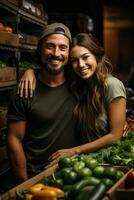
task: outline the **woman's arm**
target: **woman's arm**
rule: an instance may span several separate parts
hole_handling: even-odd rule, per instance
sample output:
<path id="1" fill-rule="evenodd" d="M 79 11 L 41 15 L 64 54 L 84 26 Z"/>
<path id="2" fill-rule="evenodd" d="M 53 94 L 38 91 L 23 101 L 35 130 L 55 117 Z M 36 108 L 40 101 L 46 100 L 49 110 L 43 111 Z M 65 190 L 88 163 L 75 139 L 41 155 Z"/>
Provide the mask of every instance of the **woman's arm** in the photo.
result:
<path id="1" fill-rule="evenodd" d="M 27 98 L 28 96 L 31 97 L 33 96 L 33 92 L 34 92 L 36 86 L 36 82 L 35 71 L 33 69 L 29 69 L 25 71 L 21 77 L 18 85 L 18 89 L 17 93 L 21 96 L 19 97 L 23 97 Z"/>
<path id="2" fill-rule="evenodd" d="M 98 150 L 98 149 L 106 147 L 112 144 L 113 141 L 120 139 L 123 135 L 123 131 L 126 118 L 126 99 L 121 97 L 115 99 L 110 103 L 109 108 L 109 115 L 110 131 L 107 135 L 103 136 L 100 138 L 92 142 L 86 143 L 88 144 L 83 144 L 83 145 L 68 149 L 59 150 L 53 154 L 51 156 L 49 159 L 51 161 L 66 156 L 71 156 L 75 154 L 86 153 L 92 152 Z"/>

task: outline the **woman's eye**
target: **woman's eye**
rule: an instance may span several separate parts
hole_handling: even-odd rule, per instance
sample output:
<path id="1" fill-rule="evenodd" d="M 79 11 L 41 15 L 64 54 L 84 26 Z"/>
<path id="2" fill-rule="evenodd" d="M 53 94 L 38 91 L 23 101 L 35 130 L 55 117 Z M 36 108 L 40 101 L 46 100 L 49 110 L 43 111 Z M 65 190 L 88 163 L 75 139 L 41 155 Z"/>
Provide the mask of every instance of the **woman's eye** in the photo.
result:
<path id="1" fill-rule="evenodd" d="M 84 55 L 83 60 L 87 60 L 90 56 L 88 55 L 86 56 L 85 57 Z"/>

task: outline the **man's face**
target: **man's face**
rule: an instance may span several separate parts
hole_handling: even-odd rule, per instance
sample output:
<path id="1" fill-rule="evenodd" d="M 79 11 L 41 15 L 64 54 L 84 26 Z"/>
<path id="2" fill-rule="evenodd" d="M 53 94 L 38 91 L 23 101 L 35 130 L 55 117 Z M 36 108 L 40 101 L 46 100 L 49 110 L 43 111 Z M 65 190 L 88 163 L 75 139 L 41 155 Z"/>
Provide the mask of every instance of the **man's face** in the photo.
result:
<path id="1" fill-rule="evenodd" d="M 43 41 L 41 52 L 41 56 L 42 66 L 49 74 L 56 75 L 63 71 L 64 70 L 64 66 L 66 65 L 68 61 L 69 51 L 69 39 L 65 36 L 61 34 L 53 34 L 49 36 Z"/>

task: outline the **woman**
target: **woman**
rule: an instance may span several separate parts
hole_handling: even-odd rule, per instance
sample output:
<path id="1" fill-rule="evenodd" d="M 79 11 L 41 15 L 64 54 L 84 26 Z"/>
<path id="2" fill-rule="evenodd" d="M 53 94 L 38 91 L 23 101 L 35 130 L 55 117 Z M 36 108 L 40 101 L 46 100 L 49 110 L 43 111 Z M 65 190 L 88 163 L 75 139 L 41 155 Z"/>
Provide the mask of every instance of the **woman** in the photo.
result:
<path id="1" fill-rule="evenodd" d="M 70 149 L 62 149 L 58 151 L 51 155 L 50 161 L 55 161 L 55 160 L 65 156 L 71 156 L 77 153 L 87 153 L 92 152 L 98 149 L 111 145 L 113 141 L 121 138 L 123 134 L 123 129 L 125 124 L 126 112 L 126 93 L 125 88 L 122 82 L 116 78 L 111 75 L 112 69 L 112 65 L 105 56 L 104 50 L 99 44 L 93 36 L 84 33 L 80 33 L 74 38 L 72 48 L 70 52 L 70 59 L 72 64 L 72 68 L 74 72 L 71 72 L 72 76 L 70 79 L 70 84 L 71 90 L 76 100 L 76 104 L 75 108 L 74 113 L 77 117 L 78 121 L 78 126 L 80 127 L 83 138 L 83 145 L 78 146 Z M 35 87 L 35 76 L 32 76 L 33 72 L 29 72 L 30 74 L 30 88 Z M 26 88 L 29 80 L 25 74 L 27 82 L 26 80 L 25 84 Z M 23 85 L 24 81 L 20 82 L 20 86 Z M 22 94 L 23 87 L 19 88 Z"/>

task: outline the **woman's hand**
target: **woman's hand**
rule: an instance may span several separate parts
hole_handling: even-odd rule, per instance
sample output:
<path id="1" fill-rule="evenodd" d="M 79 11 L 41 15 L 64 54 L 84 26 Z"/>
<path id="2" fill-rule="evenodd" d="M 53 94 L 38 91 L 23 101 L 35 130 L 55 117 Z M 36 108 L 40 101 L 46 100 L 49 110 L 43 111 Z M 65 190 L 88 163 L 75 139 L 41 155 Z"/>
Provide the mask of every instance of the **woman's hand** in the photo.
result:
<path id="1" fill-rule="evenodd" d="M 31 97 L 33 96 L 33 91 L 35 90 L 36 82 L 36 78 L 34 72 L 34 70 L 33 69 L 30 69 L 26 70 L 20 79 L 18 86 L 18 90 L 17 93 L 21 96 L 19 97 L 23 97 L 27 98 L 28 96 Z"/>
<path id="2" fill-rule="evenodd" d="M 75 148 L 71 148 L 69 149 L 63 149 L 59 150 L 52 154 L 49 158 L 50 164 L 49 163 L 46 167 L 45 165 L 45 169 L 46 169 L 53 166 L 54 165 L 58 163 L 59 159 L 64 158 L 62 157 L 73 156 L 73 155 L 78 153 L 77 152 L 75 149 Z M 77 146 L 76 148 L 77 150 Z"/>
<path id="3" fill-rule="evenodd" d="M 74 148 L 69 148 L 71 149 L 63 149 L 59 150 L 54 153 L 49 157 L 49 161 L 58 160 L 63 157 L 69 156 L 73 156 L 75 153 Z"/>

